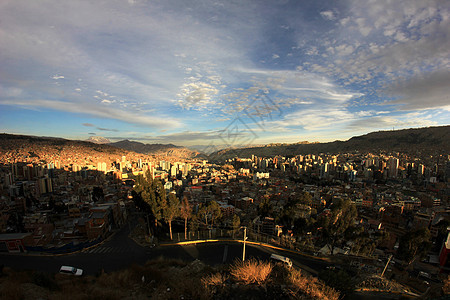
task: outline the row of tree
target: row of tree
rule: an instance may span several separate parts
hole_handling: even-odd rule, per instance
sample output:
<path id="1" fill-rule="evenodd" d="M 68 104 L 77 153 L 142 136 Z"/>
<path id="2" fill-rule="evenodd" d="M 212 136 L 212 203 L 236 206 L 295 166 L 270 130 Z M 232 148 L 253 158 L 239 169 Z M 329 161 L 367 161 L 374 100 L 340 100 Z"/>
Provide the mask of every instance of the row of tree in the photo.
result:
<path id="1" fill-rule="evenodd" d="M 214 226 L 214 224 L 222 215 L 220 207 L 216 201 L 212 201 L 199 207 L 195 213 L 191 204 L 185 196 L 180 202 L 174 191 L 167 194 L 161 181 L 157 179 L 153 180 L 149 170 L 145 175 L 145 177 L 141 175 L 137 176 L 133 190 L 133 197 L 136 205 L 144 211 L 151 215 L 154 220 L 153 228 L 157 231 L 158 225 L 161 221 L 165 221 L 169 227 L 170 240 L 173 238 L 172 229 L 172 221 L 177 218 L 182 218 L 184 221 L 184 227 L 185 239 L 187 238 L 188 220 L 193 219 L 194 223 L 192 227 L 198 226 L 197 221 L 202 220 L 207 227 Z"/>

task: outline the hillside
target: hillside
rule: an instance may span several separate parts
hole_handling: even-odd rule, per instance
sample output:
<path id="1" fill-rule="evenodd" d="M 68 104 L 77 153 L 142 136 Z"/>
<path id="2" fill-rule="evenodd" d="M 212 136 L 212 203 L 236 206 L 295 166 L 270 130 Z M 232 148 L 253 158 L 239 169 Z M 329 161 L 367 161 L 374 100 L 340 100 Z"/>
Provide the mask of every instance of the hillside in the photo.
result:
<path id="1" fill-rule="evenodd" d="M 289 270 L 281 266 L 273 266 L 265 262 L 250 260 L 246 263 L 236 262 L 235 264 L 215 267 L 208 266 L 197 260 L 189 263 L 178 260 L 160 258 L 149 262 L 144 265 L 134 265 L 127 269 L 109 273 L 101 271 L 95 276 L 90 275 L 78 277 L 61 274 L 52 274 L 40 272 L 22 271 L 14 271 L 5 267 L 0 277 L 0 298 L 5 299 L 148 299 L 282 299 L 308 299 L 335 300 L 339 299 L 339 293 L 316 279 L 294 269 Z"/>
<path id="2" fill-rule="evenodd" d="M 97 155 L 124 155 L 127 153 L 120 149 L 109 145 L 97 144 L 86 141 L 70 140 L 59 138 L 18 135 L 6 134 L 0 134 L 0 152 L 18 155 L 22 154 L 26 156 L 34 157 L 45 156 L 59 156 L 67 154 L 75 153 L 79 154 L 83 153 L 87 156 Z"/>
<path id="3" fill-rule="evenodd" d="M 94 162 L 100 160 L 119 159 L 124 155 L 137 155 L 141 154 L 150 155 L 159 155 L 185 159 L 189 159 L 198 155 L 199 153 L 188 149 L 170 144 L 166 145 L 158 144 L 145 144 L 126 140 L 121 142 L 106 144 L 100 143 L 96 140 L 83 141 L 75 140 L 69 140 L 61 138 L 31 136 L 7 134 L 0 134 L 0 156 L 3 161 L 8 161 L 11 159 L 16 159 L 23 161 L 31 160 L 36 162 L 50 159 L 58 159 L 64 157 L 70 157 L 75 162 L 82 162 L 86 160 Z"/>
<path id="4" fill-rule="evenodd" d="M 159 257 L 140 265 L 133 265 L 125 269 L 107 273 L 100 269 L 95 275 L 73 276 L 35 271 L 16 271 L 6 267 L 0 268 L 0 298 L 5 299 L 151 299 L 283 299 L 335 300 L 348 298 L 355 299 L 365 298 L 374 299 L 379 295 L 386 299 L 396 299 L 400 296 L 412 295 L 406 286 L 379 276 L 356 276 L 342 280 L 342 271 L 326 271 L 331 275 L 330 282 L 335 288 L 301 270 L 250 258 L 246 262 L 236 261 L 232 264 L 209 266 L 198 260 L 190 262 Z M 449 276 L 442 288 L 431 291 L 428 295 L 434 298 L 448 295 Z"/>
<path id="5" fill-rule="evenodd" d="M 337 141 L 325 143 L 305 143 L 305 142 L 293 144 L 272 144 L 261 147 L 253 147 L 237 149 L 227 149 L 221 150 L 210 155 L 210 160 L 223 160 L 237 156 L 242 157 L 251 157 L 251 154 L 262 157 L 269 157 L 279 155 L 287 156 L 294 155 L 328 153 L 333 153 L 352 152 L 357 151 L 361 152 L 378 151 L 412 153 L 428 152 L 429 153 L 450 153 L 450 126 L 442 126 L 438 127 L 433 127 L 413 129 L 408 129 L 392 131 L 382 131 L 369 133 L 365 135 L 354 137 L 346 141 Z"/>
<path id="6" fill-rule="evenodd" d="M 125 140 L 113 143 L 108 144 L 110 145 L 119 148 L 143 154 L 152 155 L 150 154 L 171 156 L 183 158 L 192 158 L 198 155 L 199 153 L 191 150 L 187 148 L 170 144 L 146 144 L 138 142 Z"/>

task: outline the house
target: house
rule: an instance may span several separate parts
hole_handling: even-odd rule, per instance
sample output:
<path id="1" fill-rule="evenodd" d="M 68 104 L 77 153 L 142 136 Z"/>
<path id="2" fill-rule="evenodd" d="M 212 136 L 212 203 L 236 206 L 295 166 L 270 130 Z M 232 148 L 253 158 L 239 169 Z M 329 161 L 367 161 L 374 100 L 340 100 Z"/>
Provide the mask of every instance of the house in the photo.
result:
<path id="1" fill-rule="evenodd" d="M 0 234 L 0 252 L 18 253 L 22 252 L 26 252 L 26 246 L 34 244 L 33 243 L 33 237 L 31 233 L 7 233 L 5 234 Z"/>

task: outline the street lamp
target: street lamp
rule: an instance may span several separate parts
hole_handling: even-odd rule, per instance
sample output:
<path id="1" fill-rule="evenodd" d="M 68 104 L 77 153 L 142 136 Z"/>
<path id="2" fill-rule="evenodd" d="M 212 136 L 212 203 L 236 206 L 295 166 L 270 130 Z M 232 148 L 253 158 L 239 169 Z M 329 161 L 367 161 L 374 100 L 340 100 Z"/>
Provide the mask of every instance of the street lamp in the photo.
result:
<path id="1" fill-rule="evenodd" d="M 383 277 L 384 274 L 393 256 L 392 253 L 389 257 L 389 258 L 380 276 Z"/>
<path id="2" fill-rule="evenodd" d="M 246 233 L 246 229 L 248 229 L 244 226 L 240 227 L 243 228 L 244 228 L 244 232 L 243 243 L 243 253 L 242 260 L 245 261 L 245 241 L 247 240 Z"/>

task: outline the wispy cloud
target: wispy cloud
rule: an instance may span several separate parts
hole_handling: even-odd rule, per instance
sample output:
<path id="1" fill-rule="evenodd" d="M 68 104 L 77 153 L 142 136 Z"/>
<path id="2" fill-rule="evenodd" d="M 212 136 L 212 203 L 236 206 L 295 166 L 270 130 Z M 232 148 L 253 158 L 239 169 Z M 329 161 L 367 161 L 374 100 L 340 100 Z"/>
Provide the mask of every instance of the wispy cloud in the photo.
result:
<path id="1" fill-rule="evenodd" d="M 88 121 L 94 126 L 79 125 L 79 131 L 84 133 L 87 126 L 103 132 L 133 133 L 128 137 L 141 138 L 151 135 L 166 141 L 171 139 L 189 144 L 188 136 L 204 145 L 216 137 L 213 133 L 226 128 L 235 118 L 244 116 L 246 123 L 270 115 L 263 128 L 257 124 L 248 124 L 259 131 L 259 140 L 274 138 L 275 132 L 290 132 L 310 136 L 314 134 L 336 136 L 336 130 L 351 132 L 381 128 L 421 124 L 448 124 L 449 89 L 450 9 L 443 0 L 322 1 L 319 5 L 313 1 L 235 2 L 163 0 L 147 1 L 125 1 L 119 0 L 82 2 L 49 0 L 44 2 L 2 1 L 0 5 L 0 105 L 12 113 L 0 112 L 3 126 L 11 130 L 22 127 L 14 113 L 27 114 L 31 129 L 46 130 L 42 115 L 57 111 L 62 121 L 58 127 L 63 137 L 69 119 L 78 125 Z M 250 106 L 265 97 L 270 100 L 271 105 L 256 107 L 249 113 Z M 424 122 L 409 114 L 423 111 Z M 439 114 L 438 109 L 444 110 L 437 119 L 428 118 L 428 114 Z M 407 122 L 406 115 L 416 123 Z M 168 134 L 160 137 L 161 129 Z"/>

